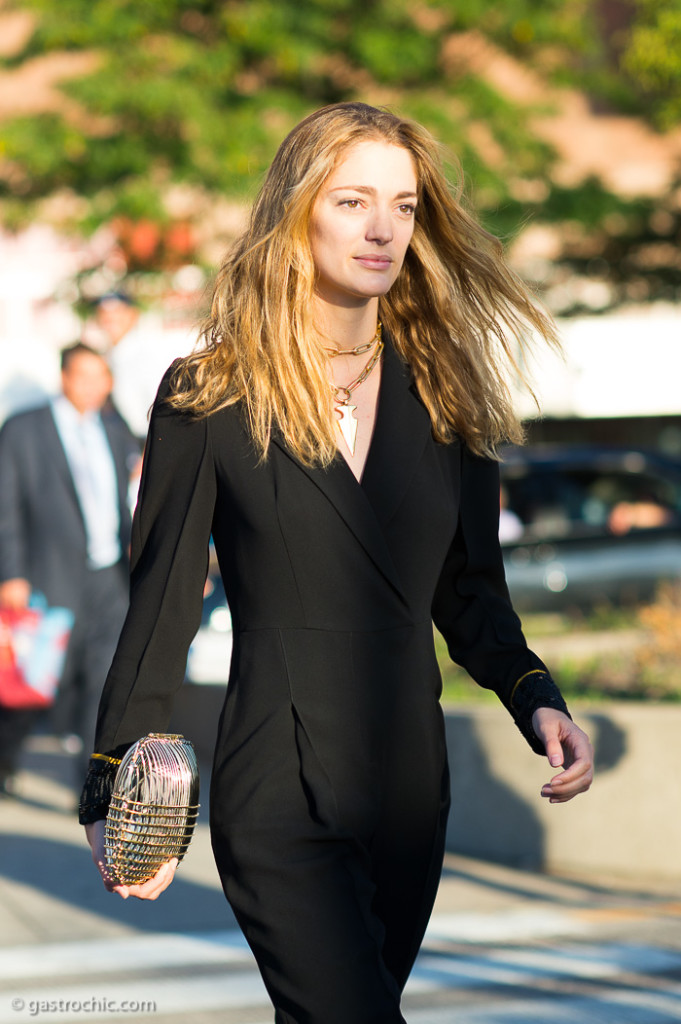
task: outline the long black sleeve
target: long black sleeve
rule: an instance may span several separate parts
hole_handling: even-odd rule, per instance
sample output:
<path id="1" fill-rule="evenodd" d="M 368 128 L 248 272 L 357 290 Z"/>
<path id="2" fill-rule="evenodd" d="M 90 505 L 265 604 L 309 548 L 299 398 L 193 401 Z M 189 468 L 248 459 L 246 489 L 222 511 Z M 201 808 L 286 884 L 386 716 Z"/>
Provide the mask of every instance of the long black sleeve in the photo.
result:
<path id="1" fill-rule="evenodd" d="M 165 400 L 168 384 L 162 383 L 153 411 L 145 454 L 139 498 L 133 521 L 130 606 L 100 702 L 94 750 L 99 754 L 118 759 L 132 743 L 150 731 L 166 731 L 170 719 L 174 695 L 183 682 L 188 649 L 200 623 L 203 590 L 208 566 L 208 550 L 216 493 L 208 420 L 196 418 L 172 409 Z M 106 816 L 106 790 L 110 788 L 111 762 L 93 761 L 81 804 L 81 822 Z"/>
<path id="2" fill-rule="evenodd" d="M 527 646 L 518 617 L 512 607 L 506 583 L 502 555 L 498 537 L 499 491 L 499 471 L 497 462 L 475 456 L 461 446 L 461 498 L 459 523 L 436 590 L 432 611 L 435 624 L 445 638 L 451 658 L 466 669 L 477 683 L 495 691 L 534 751 L 544 754 L 544 746 L 532 730 L 531 719 L 536 708 L 550 706 L 567 713 L 567 708 L 545 665 Z"/>

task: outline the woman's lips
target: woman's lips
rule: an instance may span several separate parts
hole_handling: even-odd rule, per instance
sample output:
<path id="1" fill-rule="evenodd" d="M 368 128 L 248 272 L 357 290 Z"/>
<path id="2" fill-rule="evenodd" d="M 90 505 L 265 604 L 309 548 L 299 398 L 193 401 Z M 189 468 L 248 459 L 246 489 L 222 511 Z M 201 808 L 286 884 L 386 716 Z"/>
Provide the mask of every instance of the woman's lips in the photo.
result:
<path id="1" fill-rule="evenodd" d="M 366 254 L 354 258 L 356 262 L 369 269 L 374 269 L 383 270 L 391 266 L 392 260 L 389 256 Z"/>

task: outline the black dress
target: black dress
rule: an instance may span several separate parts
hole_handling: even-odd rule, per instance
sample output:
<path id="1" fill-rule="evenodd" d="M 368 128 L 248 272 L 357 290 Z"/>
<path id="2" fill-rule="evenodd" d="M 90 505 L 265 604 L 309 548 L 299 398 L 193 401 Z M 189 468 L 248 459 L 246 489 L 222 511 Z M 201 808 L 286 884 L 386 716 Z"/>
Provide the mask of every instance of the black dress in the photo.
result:
<path id="1" fill-rule="evenodd" d="M 500 483 L 496 463 L 472 456 L 463 445 L 434 443 L 428 416 L 399 357 L 387 343 L 375 431 L 361 485 L 340 455 L 329 470 L 305 468 L 276 436 L 267 461 L 259 462 L 235 407 L 197 420 L 156 403 L 150 430 L 140 501 L 134 523 L 131 606 L 101 702 L 96 751 L 118 756 L 141 735 L 168 728 L 173 693 L 183 681 L 187 649 L 199 624 L 209 536 L 212 531 L 233 619 L 234 643 L 228 690 L 217 741 L 211 789 L 212 845 L 224 889 L 256 957 L 281 1024 L 396 1024 L 403 1021 L 398 1004 L 433 906 L 442 863 L 449 792 L 440 678 L 433 645 L 433 618 L 447 640 L 451 655 L 504 701 L 534 749 L 543 749 L 531 730 L 530 716 L 538 705 L 565 708 L 542 663 L 528 650 L 508 598 L 497 534 Z M 106 812 L 106 786 L 95 763 L 84 793 L 81 821 L 101 818 Z"/>

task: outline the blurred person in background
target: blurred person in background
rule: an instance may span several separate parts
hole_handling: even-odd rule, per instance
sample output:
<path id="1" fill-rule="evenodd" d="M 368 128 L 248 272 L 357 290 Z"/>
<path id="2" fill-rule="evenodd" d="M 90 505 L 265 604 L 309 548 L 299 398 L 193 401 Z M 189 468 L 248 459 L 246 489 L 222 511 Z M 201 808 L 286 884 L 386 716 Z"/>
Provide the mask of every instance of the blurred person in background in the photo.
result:
<path id="1" fill-rule="evenodd" d="M 523 523 L 515 512 L 508 507 L 508 494 L 503 484 L 500 488 L 499 538 L 500 542 L 504 544 L 512 543 L 518 540 L 522 537 L 524 530 Z"/>
<path id="2" fill-rule="evenodd" d="M 182 331 L 162 331 L 157 322 L 142 316 L 139 307 L 130 295 L 122 290 L 101 295 L 95 306 L 95 323 L 100 333 L 100 342 L 112 372 L 114 382 L 112 396 L 114 406 L 122 416 L 135 436 L 143 442 L 146 437 L 150 410 L 164 372 L 176 357 L 186 354 L 191 346 Z"/>
<path id="3" fill-rule="evenodd" d="M 80 342 L 64 349 L 61 355 L 61 394 L 42 407 L 11 416 L 0 431 L 0 606 L 18 610 L 26 608 L 33 592 L 43 594 L 49 605 L 69 608 L 75 615 L 64 671 L 52 713 L 52 729 L 67 739 L 66 748 L 74 753 L 91 747 L 100 692 L 128 604 L 128 552 L 131 526 L 128 498 L 129 477 L 139 460 L 139 445 L 119 415 L 112 412 L 101 414 L 113 387 L 110 370 L 103 356 Z M 41 711 L 0 709 L 0 787 L 10 791 L 22 743 L 36 723 Z M 80 757 L 76 769 L 81 773 Z"/>

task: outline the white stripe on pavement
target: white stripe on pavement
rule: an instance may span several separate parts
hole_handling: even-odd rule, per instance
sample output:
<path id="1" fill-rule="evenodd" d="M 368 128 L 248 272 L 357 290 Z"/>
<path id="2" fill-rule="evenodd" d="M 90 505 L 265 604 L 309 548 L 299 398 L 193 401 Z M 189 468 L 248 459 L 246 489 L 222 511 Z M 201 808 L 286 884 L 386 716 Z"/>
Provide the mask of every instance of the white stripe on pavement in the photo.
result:
<path id="1" fill-rule="evenodd" d="M 439 914 L 432 917 L 426 932 L 426 939 L 444 939 L 461 942 L 493 942 L 520 941 L 560 935 L 584 934 L 585 922 L 574 915 L 558 910 L 538 908 L 492 913 L 463 913 Z"/>
<path id="2" fill-rule="evenodd" d="M 0 948 L 0 982 L 6 979 L 58 977 L 65 974 L 73 974 L 74 963 L 78 974 L 85 970 L 91 973 L 115 973 L 122 970 L 139 971 L 178 965 L 252 962 L 250 952 L 240 930 L 226 930 L 204 933 L 152 933 L 86 941 L 29 945 L 13 948 Z M 538 910 L 489 914 L 457 914 L 437 915 L 432 919 L 426 934 L 425 944 L 435 941 L 484 942 L 488 943 L 536 939 L 584 931 L 584 924 L 564 913 Z"/>
<path id="3" fill-rule="evenodd" d="M 222 964 L 253 964 L 252 954 L 242 934 L 237 929 L 204 933 L 154 933 L 98 940 L 31 945 L 0 950 L 0 981 L 32 977 L 36 979 L 86 973 L 96 974 L 151 970 L 165 967 Z"/>
<path id="4" fill-rule="evenodd" d="M 427 948 L 420 954 L 407 987 L 408 992 L 425 992 L 443 988 L 462 987 L 483 987 L 493 985 L 526 985 L 533 979 L 568 978 L 603 980 L 629 973 L 652 974 L 681 969 L 681 953 L 633 945 L 610 944 L 555 947 L 551 949 L 490 949 L 480 956 L 442 954 L 434 956 Z"/>
<path id="5" fill-rule="evenodd" d="M 154 933 L 98 940 L 30 945 L 0 950 L 0 983 L 30 978 L 37 981 L 61 977 L 148 971 L 161 969 L 221 965 L 255 967 L 253 957 L 241 932 L 236 929 L 203 933 Z M 411 984 L 421 990 L 458 985 L 520 984 L 524 976 L 543 977 L 570 977 L 602 979 L 626 973 L 656 973 L 681 969 L 681 953 L 644 946 L 623 943 L 554 945 L 550 948 L 527 948 L 512 946 L 502 949 L 488 948 L 476 955 L 465 953 L 452 954 L 429 943 L 436 936 L 429 933 L 414 970 Z M 445 930 L 437 928 L 437 938 L 442 938 Z"/>
<path id="6" fill-rule="evenodd" d="M 410 1024 L 503 1024 L 582 1024 L 668 1024 L 681 1020 L 681 1008 L 653 991 L 641 990 L 638 999 L 626 1002 L 613 996 L 606 998 L 566 997 L 553 1000 L 514 1000 L 478 1005 L 474 1008 L 455 1007 L 410 1011 L 406 1015 Z"/>
<path id="7" fill-rule="evenodd" d="M 499 935 L 508 936 L 511 923 L 522 925 L 525 942 L 533 920 L 541 939 L 547 936 L 548 921 L 541 915 L 500 915 L 474 915 L 485 920 L 477 927 L 472 915 L 447 915 L 434 918 L 406 991 L 411 1000 L 449 990 L 456 993 L 457 1006 L 416 1009 L 407 1014 L 410 1024 L 500 1024 L 573 1024 L 578 1020 L 594 1024 L 664 1024 L 681 1020 L 681 984 L 666 978 L 663 987 L 651 988 L 650 976 L 681 969 L 681 952 L 612 941 L 605 944 L 566 942 L 538 948 L 515 944 L 457 953 L 448 950 L 447 943 L 472 941 L 472 934 L 490 936 L 495 917 Z M 266 1024 L 271 1019 L 268 998 L 247 944 L 238 930 L 201 933 L 149 934 L 81 942 L 55 943 L 0 950 L 0 1024 L 16 1024 L 43 1014 L 60 1023 L 107 1020 L 116 1014 L 139 1021 L 162 1015 L 191 1018 L 192 1014 L 232 1009 L 254 1012 L 250 1024 Z M 590 997 L 557 989 L 553 999 L 538 991 L 536 997 L 518 998 L 517 989 L 553 979 L 607 984 Z M 462 1005 L 466 990 L 478 992 L 474 1008 Z M 131 1003 L 154 1004 L 153 1014 L 138 1007 L 134 1012 Z M 494 992 L 495 998 L 480 998 L 485 988 Z M 156 971 L 164 971 L 164 976 L 143 977 Z M 82 981 L 87 977 L 98 978 L 92 985 Z M 615 979 L 624 976 L 626 980 L 618 987 Z"/>

